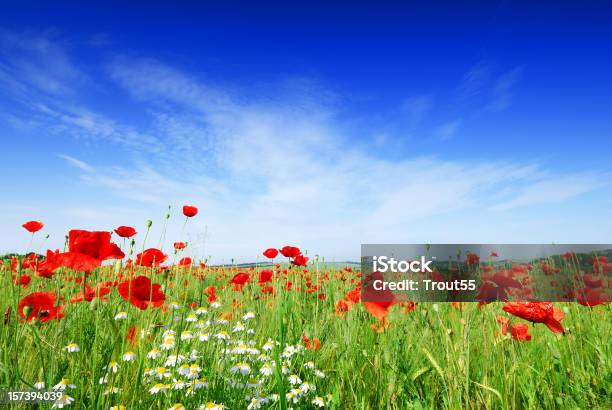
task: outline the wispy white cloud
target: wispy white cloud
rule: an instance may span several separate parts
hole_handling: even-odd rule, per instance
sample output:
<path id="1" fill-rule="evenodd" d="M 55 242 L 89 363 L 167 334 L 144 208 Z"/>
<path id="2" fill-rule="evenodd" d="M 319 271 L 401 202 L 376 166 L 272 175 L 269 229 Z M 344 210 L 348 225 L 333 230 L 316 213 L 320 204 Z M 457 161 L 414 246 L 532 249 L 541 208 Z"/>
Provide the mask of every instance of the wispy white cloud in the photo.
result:
<path id="1" fill-rule="evenodd" d="M 197 76 L 155 60 L 124 57 L 114 59 L 107 64 L 108 76 L 149 116 L 146 128 L 98 111 L 86 105 L 40 103 L 36 101 L 30 103 L 40 119 L 75 139 L 85 137 L 120 145 L 133 154 L 133 161 L 119 163 L 110 158 L 97 158 L 94 167 L 88 159 L 63 151 L 59 155 L 79 172 L 80 183 L 111 195 L 126 210 L 109 215 L 101 211 L 96 223 L 119 224 L 119 217 L 137 216 L 154 218 L 168 205 L 197 204 L 203 211 L 192 223 L 191 238 L 200 255 L 213 255 L 218 260 L 252 260 L 263 247 L 294 243 L 314 253 L 344 259 L 357 257 L 358 245 L 364 242 L 415 242 L 472 238 L 475 231 L 488 240 L 499 229 L 495 227 L 472 229 L 479 217 L 511 216 L 538 225 L 522 211 L 537 203 L 561 209 L 564 202 L 601 188 L 603 180 L 598 172 L 564 173 L 553 172 L 535 164 L 520 161 L 444 160 L 434 157 L 410 156 L 388 160 L 377 144 L 357 143 L 354 135 L 348 134 L 338 119 L 336 107 L 327 96 L 317 100 L 318 85 L 310 89 L 307 82 L 300 81 L 296 92 L 265 98 L 248 98 L 236 91 L 208 83 Z M 482 67 L 466 77 L 466 95 L 479 95 L 491 80 L 491 67 Z M 405 112 L 418 122 L 428 113 L 433 101 L 428 96 L 406 101 Z M 72 226 L 94 219 L 93 206 L 74 207 Z M 459 118 L 441 125 L 438 138 L 451 139 L 461 124 Z M 497 79 L 497 91 L 503 103 L 515 78 Z M 509 234 L 504 240 L 536 240 L 533 231 L 514 232 L 508 223 Z M 544 241 L 554 240 L 559 231 L 552 224 L 537 233 Z M 180 237 L 176 222 L 169 227 L 168 238 Z M 452 217 L 452 226 L 440 226 Z"/>

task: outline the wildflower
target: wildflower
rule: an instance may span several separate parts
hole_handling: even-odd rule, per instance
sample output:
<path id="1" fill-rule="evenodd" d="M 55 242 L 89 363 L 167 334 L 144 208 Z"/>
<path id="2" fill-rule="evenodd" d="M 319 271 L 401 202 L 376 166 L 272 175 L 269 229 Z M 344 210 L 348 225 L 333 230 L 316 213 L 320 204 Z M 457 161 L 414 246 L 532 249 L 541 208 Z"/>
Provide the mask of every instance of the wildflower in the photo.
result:
<path id="1" fill-rule="evenodd" d="M 45 388 L 45 384 L 44 381 L 39 381 L 35 383 L 34 382 L 34 387 L 39 390 L 41 390 Z"/>
<path id="2" fill-rule="evenodd" d="M 263 253 L 264 256 L 269 259 L 273 259 L 277 257 L 279 252 L 278 251 L 277 249 L 273 248 L 267 248 Z"/>
<path id="3" fill-rule="evenodd" d="M 171 302 L 168 304 L 168 308 L 174 310 L 178 310 L 180 309 L 180 305 L 176 302 Z"/>
<path id="4" fill-rule="evenodd" d="M 44 227 L 43 223 L 39 221 L 28 221 L 21 226 L 30 233 L 34 233 L 38 231 Z"/>
<path id="5" fill-rule="evenodd" d="M 257 409 L 261 408 L 262 404 L 266 403 L 264 401 L 264 400 L 259 398 L 253 397 L 253 399 L 252 397 L 248 406 L 247 405 L 247 410 Z"/>
<path id="6" fill-rule="evenodd" d="M 200 307 L 195 310 L 195 314 L 199 316 L 200 315 L 207 314 L 208 312 L 204 307 Z"/>
<path id="7" fill-rule="evenodd" d="M 245 330 L 245 326 L 240 322 L 237 322 L 233 330 L 233 332 L 240 332 Z"/>
<path id="8" fill-rule="evenodd" d="M 266 363 L 261 367 L 259 371 L 261 375 L 268 376 L 272 375 L 273 371 L 272 367 L 268 364 Z"/>
<path id="9" fill-rule="evenodd" d="M 260 382 L 256 379 L 252 378 L 248 380 L 247 385 L 248 388 L 255 388 L 259 386 L 260 384 Z"/>
<path id="10" fill-rule="evenodd" d="M 300 389 L 296 388 L 293 389 L 292 389 L 287 393 L 286 394 L 286 399 L 294 403 L 298 403 L 299 399 L 302 394 L 302 392 Z"/>
<path id="11" fill-rule="evenodd" d="M 180 336 L 181 340 L 186 341 L 184 340 L 189 340 L 193 338 L 193 335 L 191 331 L 183 331 Z"/>
<path id="12" fill-rule="evenodd" d="M 215 333 L 215 337 L 219 340 L 225 340 L 229 339 L 229 334 L 225 331 L 221 331 L 216 334 Z"/>
<path id="13" fill-rule="evenodd" d="M 126 409 L 125 406 L 121 405 L 114 405 L 116 406 L 112 406 L 111 405 L 110 410 L 124 410 Z"/>
<path id="14" fill-rule="evenodd" d="M 322 379 L 326 377 L 325 373 L 319 370 L 315 370 L 315 376 Z"/>
<path id="15" fill-rule="evenodd" d="M 156 394 L 160 392 L 164 393 L 167 391 L 168 387 L 168 385 L 160 383 L 156 383 L 151 389 L 149 389 L 150 394 Z"/>
<path id="16" fill-rule="evenodd" d="M 298 387 L 305 393 L 307 393 L 311 391 L 313 392 L 316 391 L 316 386 L 313 384 L 308 382 L 304 382 Z"/>
<path id="17" fill-rule="evenodd" d="M 167 255 L 162 252 L 161 250 L 153 248 L 149 248 L 142 252 L 137 254 L 136 257 L 135 265 L 140 266 L 149 267 L 158 266 L 162 263 L 167 260 Z"/>
<path id="18" fill-rule="evenodd" d="M 70 353 L 78 352 L 80 351 L 80 347 L 75 343 L 70 343 L 62 349 Z"/>
<path id="19" fill-rule="evenodd" d="M 169 355 L 165 363 L 165 366 L 175 366 L 183 362 L 185 358 L 185 356 L 181 355 L 175 356 L 177 355 Z"/>
<path id="20" fill-rule="evenodd" d="M 563 327 L 560 322 L 565 316 L 563 312 L 555 307 L 549 302 L 509 302 L 504 305 L 503 310 L 511 314 L 532 322 L 535 323 L 543 323 L 552 331 L 556 333 L 564 333 Z"/>
<path id="21" fill-rule="evenodd" d="M 222 410 L 226 409 L 225 405 L 221 404 L 218 404 L 214 402 L 208 402 L 205 404 L 200 406 L 199 409 L 200 410 Z"/>
<path id="22" fill-rule="evenodd" d="M 183 213 L 187 218 L 194 217 L 198 212 L 199 211 L 197 207 L 188 205 L 184 205 L 182 209 Z"/>
<path id="23" fill-rule="evenodd" d="M 174 337 L 167 337 L 166 339 L 165 337 L 162 343 L 162 350 L 169 350 L 173 349 L 175 345 L 175 341 Z"/>
<path id="24" fill-rule="evenodd" d="M 161 379 L 165 378 L 169 378 L 171 375 L 171 373 L 164 367 L 159 367 L 154 370 L 155 377 L 156 377 L 161 380 Z"/>
<path id="25" fill-rule="evenodd" d="M 198 336 L 199 340 L 203 342 L 205 341 L 209 341 L 210 337 L 210 334 L 208 333 L 204 333 L 200 332 Z"/>
<path id="26" fill-rule="evenodd" d="M 530 341 L 532 337 L 528 332 L 528 327 L 526 324 L 520 323 L 522 324 L 513 324 L 510 326 L 511 330 L 511 334 L 514 339 L 520 341 Z"/>
<path id="27" fill-rule="evenodd" d="M 145 310 L 148 306 L 157 307 L 162 305 L 165 301 L 165 296 L 161 289 L 161 285 L 157 284 L 152 284 L 150 279 L 145 276 L 138 276 L 130 280 L 120 283 L 117 288 L 122 298 L 141 310 Z"/>
<path id="28" fill-rule="evenodd" d="M 295 374 L 293 374 L 289 376 L 288 379 L 291 385 L 294 385 L 299 384 L 303 381 L 299 378 L 299 376 Z"/>
<path id="29" fill-rule="evenodd" d="M 127 317 L 127 312 L 121 311 L 116 314 L 114 318 L 115 320 L 119 320 L 126 319 Z"/>
<path id="30" fill-rule="evenodd" d="M 59 319 L 64 316 L 63 311 L 65 307 L 56 305 L 57 296 L 52 292 L 34 292 L 21 299 L 18 305 L 18 312 L 20 321 L 30 321 L 39 320 L 42 324 L 53 319 Z"/>
<path id="31" fill-rule="evenodd" d="M 266 351 L 271 351 L 274 347 L 274 342 L 270 339 L 268 339 L 268 340 L 262 347 L 263 350 Z"/>
<path id="32" fill-rule="evenodd" d="M 155 359 L 159 357 L 161 354 L 161 353 L 158 349 L 154 348 L 147 353 L 147 358 L 151 359 Z"/>
<path id="33" fill-rule="evenodd" d="M 53 385 L 53 390 L 65 391 L 67 389 L 65 388 L 75 389 L 76 387 L 75 385 L 71 383 L 71 380 L 67 378 L 63 378 L 59 383 L 54 386 Z"/>
<path id="34" fill-rule="evenodd" d="M 314 369 L 315 367 L 314 362 L 310 361 L 304 364 L 304 367 L 308 369 Z"/>
<path id="35" fill-rule="evenodd" d="M 184 387 L 185 389 L 186 384 L 185 382 L 181 380 L 173 379 L 172 389 L 177 390 L 182 390 Z"/>
<path id="36" fill-rule="evenodd" d="M 107 370 L 109 370 L 113 372 L 113 373 L 117 373 L 119 366 L 117 362 L 115 361 L 111 361 L 108 365 L 104 367 Z"/>
<path id="37" fill-rule="evenodd" d="M 52 407 L 55 408 L 62 408 L 65 406 L 70 405 L 73 401 L 74 403 L 74 398 L 71 397 L 65 394 L 61 394 L 63 395 L 55 401 Z"/>
<path id="38" fill-rule="evenodd" d="M 215 301 L 216 302 L 212 302 L 210 305 L 211 308 L 216 309 L 222 306 L 221 305 L 220 303 Z"/>
<path id="39" fill-rule="evenodd" d="M 311 403 L 316 406 L 320 408 L 323 408 L 325 405 L 323 398 L 319 396 L 316 396 L 312 401 Z"/>
<path id="40" fill-rule="evenodd" d="M 195 313 L 189 313 L 185 319 L 186 322 L 197 322 L 197 317 Z"/>
<path id="41" fill-rule="evenodd" d="M 123 238 L 130 238 L 135 235 L 137 234 L 137 232 L 133 227 L 125 226 L 120 226 L 114 230 L 117 235 Z"/>
<path id="42" fill-rule="evenodd" d="M 210 385 L 209 384 L 207 379 L 197 379 L 192 382 L 192 388 L 195 389 L 206 388 Z"/>
<path id="43" fill-rule="evenodd" d="M 185 410 L 185 407 L 180 403 L 176 403 L 167 410 Z"/>
<path id="44" fill-rule="evenodd" d="M 246 321 L 248 320 L 256 317 L 255 313 L 251 311 L 250 311 L 246 313 L 246 314 L 242 316 L 242 319 Z"/>
<path id="45" fill-rule="evenodd" d="M 250 367 L 247 363 L 241 362 L 242 363 L 238 363 L 230 368 L 231 373 L 235 373 L 239 372 L 243 375 L 247 375 L 251 372 L 251 368 Z"/>
<path id="46" fill-rule="evenodd" d="M 130 350 L 122 355 L 122 359 L 125 361 L 131 361 L 135 359 L 136 358 L 136 354 Z"/>

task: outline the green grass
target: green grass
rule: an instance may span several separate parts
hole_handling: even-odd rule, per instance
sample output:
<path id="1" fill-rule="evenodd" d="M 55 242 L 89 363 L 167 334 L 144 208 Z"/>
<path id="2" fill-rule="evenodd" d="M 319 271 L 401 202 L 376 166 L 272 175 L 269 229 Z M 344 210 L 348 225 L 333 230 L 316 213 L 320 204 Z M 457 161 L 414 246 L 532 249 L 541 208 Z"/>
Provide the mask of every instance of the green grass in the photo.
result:
<path id="1" fill-rule="evenodd" d="M 315 408 L 311 401 L 317 395 L 323 396 L 327 408 L 349 409 L 494 408 L 612 408 L 612 364 L 610 360 L 611 333 L 610 306 L 584 307 L 573 303 L 555 304 L 567 312 L 563 324 L 567 331 L 565 335 L 554 334 L 543 325 L 530 326 L 531 342 L 520 342 L 499 334 L 500 327 L 495 318 L 504 313 L 499 302 L 477 309 L 476 304 L 466 304 L 460 311 L 449 304 L 418 303 L 415 311 L 404 314 L 402 306 L 391 307 L 388 327 L 379 333 L 371 329 L 376 320 L 360 305 L 356 305 L 343 317 L 336 316 L 334 304 L 356 285 L 335 278 L 336 267 L 319 267 L 319 274 L 311 272 L 313 284 L 327 272 L 331 280 L 322 280 L 320 291 L 311 294 L 281 289 L 283 281 L 274 280 L 278 298 L 263 298 L 256 280 L 239 292 L 230 289 L 218 290 L 218 300 L 222 306 L 202 316 L 203 321 L 232 316 L 228 325 L 212 325 L 209 342 L 179 340 L 184 329 L 196 331 L 194 324 L 185 320 L 191 310 L 185 303 L 202 301 L 202 306 L 208 306 L 202 289 L 212 284 L 220 288 L 238 271 L 229 267 L 203 270 L 204 280 L 173 268 L 176 278 L 144 271 L 164 286 L 167 302 L 176 301 L 182 306 L 179 310 L 137 309 L 128 305 L 113 288 L 107 300 L 72 304 L 68 301 L 82 287 L 66 279 L 71 272 L 59 272 L 52 280 L 34 277 L 26 290 L 12 284 L 10 268 L 5 265 L 1 272 L 0 295 L 3 311 L 12 307 L 7 323 L 0 325 L 0 389 L 19 390 L 43 379 L 48 389 L 67 376 L 77 387 L 67 393 L 76 400 L 65 408 L 104 409 L 119 404 L 138 409 L 169 408 L 177 402 L 192 410 L 207 402 L 222 403 L 231 409 L 247 408 L 246 394 L 261 397 L 288 391 L 291 387 L 287 377 L 279 372 L 265 378 L 257 373 L 260 363 L 254 358 L 249 361 L 255 378 L 264 382 L 257 388 L 233 386 L 230 380 L 246 382 L 247 376 L 234 376 L 229 369 L 238 361 L 222 349 L 232 343 L 213 340 L 212 334 L 222 329 L 228 330 L 233 339 L 254 340 L 258 349 L 270 338 L 281 343 L 281 349 L 268 353 L 271 362 L 280 363 L 282 346 L 302 344 L 302 335 L 321 339 L 320 351 L 307 350 L 292 357 L 291 368 L 300 378 L 316 385 L 317 393 L 309 393 L 295 405 L 290 399 L 266 403 L 261 408 Z M 147 381 L 143 375 L 145 368 L 159 365 L 168 354 L 189 354 L 194 347 L 202 356 L 195 361 L 210 384 L 189 397 L 184 390 L 170 390 L 165 394 L 152 395 L 147 391 L 158 381 Z M 54 291 L 65 298 L 65 318 L 42 324 L 25 324 L 17 320 L 17 302 L 26 294 L 39 290 Z M 177 331 L 176 346 L 156 360 L 147 359 L 146 354 L 153 347 L 159 348 L 163 331 L 169 328 Z M 246 311 L 255 311 L 256 317 L 245 323 L 256 333 L 236 336 L 230 331 Z M 125 340 L 129 326 L 151 331 L 133 347 Z M 88 283 L 96 284 L 117 274 L 113 269 L 103 269 L 88 276 Z M 111 376 L 107 384 L 98 383 L 106 372 L 103 367 L 113 360 L 119 362 L 119 371 Z M 289 276 L 295 287 L 305 282 L 301 268 L 291 268 Z M 326 374 L 324 379 L 318 378 L 304 364 L 311 361 Z M 122 362 L 121 355 L 128 350 L 134 351 L 138 356 L 133 362 Z M 80 352 L 68 353 L 62 349 L 72 341 L 80 346 Z M 118 311 L 128 311 L 128 319 L 121 321 L 113 320 Z M 121 388 L 118 394 L 102 394 L 110 387 Z M 325 301 L 316 297 L 319 292 L 326 293 Z M 513 317 L 513 323 L 524 322 Z M 171 372 L 177 379 L 176 367 Z"/>

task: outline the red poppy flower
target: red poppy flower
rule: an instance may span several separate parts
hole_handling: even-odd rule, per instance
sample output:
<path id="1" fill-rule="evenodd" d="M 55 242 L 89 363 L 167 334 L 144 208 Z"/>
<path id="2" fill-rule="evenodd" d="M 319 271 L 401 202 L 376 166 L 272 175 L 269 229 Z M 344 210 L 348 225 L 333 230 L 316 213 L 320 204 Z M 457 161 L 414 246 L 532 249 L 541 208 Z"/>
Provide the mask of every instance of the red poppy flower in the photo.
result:
<path id="1" fill-rule="evenodd" d="M 21 299 L 18 305 L 18 313 L 20 317 L 20 321 L 28 321 L 39 320 L 43 323 L 53 319 L 59 319 L 64 316 L 63 312 L 64 308 L 63 306 L 56 306 L 57 296 L 51 292 L 34 292 Z"/>
<path id="2" fill-rule="evenodd" d="M 130 238 L 135 235 L 137 234 L 137 232 L 133 227 L 125 226 L 120 226 L 114 230 L 117 235 L 124 238 Z"/>
<path id="3" fill-rule="evenodd" d="M 191 266 L 192 264 L 192 259 L 189 257 L 185 257 L 180 259 L 179 264 L 181 266 Z"/>
<path id="4" fill-rule="evenodd" d="M 291 263 L 297 266 L 302 266 L 302 267 L 306 266 L 309 259 L 309 258 L 302 255 L 296 255 Z"/>
<path id="5" fill-rule="evenodd" d="M 158 266 L 162 263 L 167 259 L 167 255 L 160 250 L 155 248 L 149 248 L 143 252 L 136 255 L 136 259 L 135 264 L 138 266 L 143 266 L 147 267 Z"/>
<path id="6" fill-rule="evenodd" d="M 247 283 L 250 282 L 250 278 L 249 274 L 244 272 L 240 272 L 235 275 L 230 279 L 228 283 L 230 283 L 234 285 L 234 290 L 242 290 L 243 286 Z"/>
<path id="7" fill-rule="evenodd" d="M 39 221 L 28 221 L 21 226 L 31 233 L 34 233 L 38 231 L 44 227 L 43 223 Z"/>
<path id="8" fill-rule="evenodd" d="M 117 245 L 111 242 L 111 234 L 109 232 L 78 230 L 71 230 L 69 233 L 69 251 L 83 254 L 102 261 L 109 259 L 122 259 L 125 255 Z"/>
<path id="9" fill-rule="evenodd" d="M 187 217 L 192 217 L 198 214 L 198 208 L 194 206 L 185 205 L 184 207 L 183 205 L 183 214 Z"/>
<path id="10" fill-rule="evenodd" d="M 509 302 L 504 305 L 503 310 L 509 313 L 534 323 L 542 323 L 548 327 L 552 331 L 556 333 L 564 333 L 563 327 L 560 322 L 565 316 L 560 310 L 553 307 L 552 303 L 548 302 Z"/>
<path id="11" fill-rule="evenodd" d="M 22 274 L 18 279 L 17 276 L 18 275 L 12 275 L 13 282 L 17 285 L 20 285 L 26 287 L 31 282 L 31 278 L 30 276 L 26 274 Z"/>
<path id="12" fill-rule="evenodd" d="M 110 287 L 109 287 L 102 283 L 101 283 L 93 288 L 87 283 L 85 291 L 81 290 L 77 295 L 69 300 L 73 303 L 86 301 L 91 302 L 95 297 L 99 297 L 101 301 L 102 300 L 106 300 L 104 297 L 110 293 Z"/>
<path id="13" fill-rule="evenodd" d="M 282 255 L 289 258 L 294 258 L 299 255 L 301 254 L 301 252 L 299 248 L 291 246 L 285 246 L 279 250 Z"/>
<path id="14" fill-rule="evenodd" d="M 468 266 L 472 266 L 478 264 L 480 259 L 480 258 L 477 254 L 473 253 L 468 253 L 466 257 L 466 262 Z"/>
<path id="15" fill-rule="evenodd" d="M 144 310 L 150 306 L 155 307 L 161 306 L 165 300 L 165 296 L 161 289 L 161 285 L 157 284 L 152 284 L 149 278 L 145 276 L 138 276 L 130 281 L 125 281 L 116 286 L 123 299 L 127 301 L 139 309 Z"/>
<path id="16" fill-rule="evenodd" d="M 305 343 L 307 349 L 314 351 L 316 351 L 320 349 L 321 345 L 320 339 L 319 338 L 315 338 L 311 340 L 305 335 L 301 338 Z"/>
<path id="17" fill-rule="evenodd" d="M 516 340 L 521 341 L 530 341 L 533 337 L 528 333 L 528 329 L 529 330 L 527 325 L 523 323 L 519 324 L 512 324 L 510 327 L 512 337 Z"/>
<path id="18" fill-rule="evenodd" d="M 267 283 L 272 281 L 273 273 L 273 271 L 271 270 L 262 270 L 259 274 L 259 278 L 258 283 L 261 284 Z"/>
<path id="19" fill-rule="evenodd" d="M 182 242 L 175 242 L 174 245 L 174 249 L 179 250 L 181 250 L 185 248 L 186 247 L 186 243 Z"/>
<path id="20" fill-rule="evenodd" d="M 273 248 L 267 248 L 263 253 L 263 254 L 266 258 L 273 259 L 277 257 L 278 253 L 279 253 L 277 249 Z"/>

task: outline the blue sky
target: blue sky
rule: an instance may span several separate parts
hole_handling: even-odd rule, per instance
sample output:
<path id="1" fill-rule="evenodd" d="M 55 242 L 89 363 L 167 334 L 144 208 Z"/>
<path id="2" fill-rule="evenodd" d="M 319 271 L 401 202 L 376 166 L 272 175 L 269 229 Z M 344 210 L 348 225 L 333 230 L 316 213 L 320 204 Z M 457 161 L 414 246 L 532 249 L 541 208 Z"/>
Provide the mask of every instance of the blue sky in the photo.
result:
<path id="1" fill-rule="evenodd" d="M 29 219 L 44 220 L 49 239 L 36 247 L 61 247 L 68 228 L 109 229 L 125 223 L 142 231 L 145 219 L 154 220 L 150 246 L 166 245 L 177 239 L 189 240 L 193 257 L 211 256 L 214 261 L 254 260 L 265 247 L 294 244 L 331 260 L 358 259 L 359 243 L 473 242 L 477 243 L 566 242 L 611 243 L 612 68 L 607 55 L 612 34 L 612 8 L 604 2 L 479 2 L 414 5 L 374 2 L 290 5 L 269 3 L 265 6 L 223 2 L 225 6 L 121 4 L 92 5 L 29 3 L 6 5 L 0 17 L 0 137 L 3 153 L 0 251 L 23 250 L 29 239 L 19 225 Z M 186 202 L 200 206 L 201 213 L 183 234 L 178 208 Z M 166 240 L 161 240 L 161 227 L 168 204 L 173 207 Z"/>

